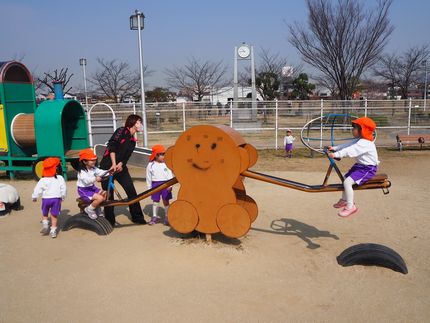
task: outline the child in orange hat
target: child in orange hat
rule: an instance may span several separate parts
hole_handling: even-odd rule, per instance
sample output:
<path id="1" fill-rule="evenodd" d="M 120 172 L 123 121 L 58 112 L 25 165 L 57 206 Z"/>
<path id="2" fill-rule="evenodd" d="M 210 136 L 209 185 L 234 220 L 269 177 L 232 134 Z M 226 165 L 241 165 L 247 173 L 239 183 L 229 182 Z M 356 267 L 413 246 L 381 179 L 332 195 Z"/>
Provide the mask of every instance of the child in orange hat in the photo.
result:
<path id="1" fill-rule="evenodd" d="M 373 134 L 376 128 L 375 122 L 371 119 L 367 117 L 362 117 L 352 121 L 352 133 L 355 139 L 352 142 L 334 147 L 327 147 L 332 152 L 328 154 L 332 158 L 338 158 L 349 157 L 356 158 L 356 162 L 349 171 L 345 175 L 344 184 L 344 190 L 342 194 L 342 198 L 333 206 L 341 209 L 338 214 L 341 217 L 348 217 L 359 210 L 354 203 L 354 195 L 353 184 L 361 185 L 375 176 L 379 162 Z"/>
<path id="2" fill-rule="evenodd" d="M 84 210 L 91 219 L 97 219 L 98 216 L 105 216 L 99 207 L 102 202 L 106 200 L 106 192 L 98 188 L 94 183 L 102 181 L 102 177 L 108 174 L 108 171 L 100 169 L 96 167 L 97 157 L 91 148 L 80 150 L 79 157 L 79 163 L 76 168 L 78 172 L 77 181 L 77 189 L 80 199 L 91 204 L 84 209 Z"/>
<path id="3" fill-rule="evenodd" d="M 57 238 L 57 218 L 61 211 L 61 204 L 66 196 L 66 184 L 63 177 L 60 175 L 61 171 L 60 159 L 51 157 L 43 160 L 43 166 L 42 177 L 38 182 L 34 189 L 32 196 L 33 202 L 36 202 L 38 197 L 42 196 L 42 228 L 40 232 L 43 236 L 49 233 L 52 238 Z M 51 227 L 49 230 L 49 214 L 51 214 Z"/>
<path id="4" fill-rule="evenodd" d="M 152 149 L 152 153 L 150 157 L 150 161 L 147 166 L 146 180 L 148 189 L 156 187 L 160 185 L 173 178 L 172 172 L 167 166 L 164 161 L 165 149 L 162 145 L 155 145 Z M 157 214 L 157 204 L 159 204 L 161 199 L 162 199 L 165 210 L 165 219 L 164 224 L 168 226 L 168 219 L 167 214 L 169 206 L 169 200 L 172 199 L 172 191 L 171 187 L 170 187 L 150 196 L 153 202 L 153 215 L 149 224 L 150 225 L 156 224 L 158 222 L 159 218 Z"/>

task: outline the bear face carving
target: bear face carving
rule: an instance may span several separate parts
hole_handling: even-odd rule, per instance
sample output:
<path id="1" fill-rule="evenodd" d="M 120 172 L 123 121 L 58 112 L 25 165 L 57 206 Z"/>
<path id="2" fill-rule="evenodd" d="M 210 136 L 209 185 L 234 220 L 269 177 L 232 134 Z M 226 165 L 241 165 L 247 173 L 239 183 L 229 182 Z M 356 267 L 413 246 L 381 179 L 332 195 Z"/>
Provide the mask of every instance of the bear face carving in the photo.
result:
<path id="1" fill-rule="evenodd" d="M 222 126 L 208 126 L 204 125 L 194 127 L 188 130 L 180 136 L 176 142 L 174 147 L 169 148 L 166 154 L 166 162 L 169 168 L 173 170 L 180 183 L 200 186 L 203 180 L 221 187 L 232 187 L 241 172 L 249 167 L 250 161 L 249 155 L 246 149 L 239 146 L 246 144 L 239 134 L 230 135 L 234 130 L 228 127 Z"/>

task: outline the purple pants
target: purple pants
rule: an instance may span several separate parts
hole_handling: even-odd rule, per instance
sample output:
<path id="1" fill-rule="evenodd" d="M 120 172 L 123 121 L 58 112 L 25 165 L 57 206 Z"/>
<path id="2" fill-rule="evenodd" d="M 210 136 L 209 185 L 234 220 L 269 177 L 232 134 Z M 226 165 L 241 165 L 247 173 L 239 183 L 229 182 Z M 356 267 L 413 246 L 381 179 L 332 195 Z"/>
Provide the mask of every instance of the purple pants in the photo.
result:
<path id="1" fill-rule="evenodd" d="M 357 185 L 359 185 L 363 184 L 374 177 L 377 171 L 377 166 L 371 165 L 365 165 L 357 163 L 355 163 L 349 171 L 345 174 L 344 178 L 350 177 L 354 180 Z"/>
<path id="2" fill-rule="evenodd" d="M 42 205 L 41 207 L 43 216 L 46 217 L 51 213 L 52 216 L 56 217 L 60 214 L 61 210 L 61 205 L 62 199 L 60 198 L 42 198 Z"/>
<path id="3" fill-rule="evenodd" d="M 94 185 L 87 187 L 78 187 L 77 191 L 80 198 L 81 199 L 84 201 L 90 202 L 93 198 L 94 194 L 96 194 L 100 192 L 100 189 Z"/>
<path id="4" fill-rule="evenodd" d="M 293 149 L 293 144 L 292 143 L 291 144 L 287 144 L 285 145 L 285 149 L 288 153 L 288 151 L 292 151 Z"/>
<path id="5" fill-rule="evenodd" d="M 170 201 L 168 200 L 172 199 L 172 194 L 171 190 L 165 189 L 164 189 L 161 191 L 151 195 L 151 199 L 155 202 L 160 202 L 160 198 L 161 198 L 165 201 Z M 151 187 L 154 188 L 168 181 L 153 181 Z"/>

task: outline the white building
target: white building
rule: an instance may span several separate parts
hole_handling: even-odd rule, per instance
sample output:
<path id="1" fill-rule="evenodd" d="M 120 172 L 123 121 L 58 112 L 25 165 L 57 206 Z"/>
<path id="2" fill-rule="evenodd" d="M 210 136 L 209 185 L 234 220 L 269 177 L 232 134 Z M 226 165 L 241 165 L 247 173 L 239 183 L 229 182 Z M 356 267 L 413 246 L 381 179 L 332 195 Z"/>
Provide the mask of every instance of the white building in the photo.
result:
<path id="1" fill-rule="evenodd" d="M 229 87 L 225 87 L 215 90 L 208 95 L 204 96 L 202 101 L 209 102 L 213 105 L 215 105 L 219 102 L 223 105 L 227 104 L 229 101 L 233 100 L 233 86 Z M 248 87 L 238 86 L 238 96 L 239 100 L 244 99 L 248 97 L 251 97 L 252 93 L 252 89 L 249 85 Z M 257 91 L 257 100 L 263 101 L 261 96 Z"/>

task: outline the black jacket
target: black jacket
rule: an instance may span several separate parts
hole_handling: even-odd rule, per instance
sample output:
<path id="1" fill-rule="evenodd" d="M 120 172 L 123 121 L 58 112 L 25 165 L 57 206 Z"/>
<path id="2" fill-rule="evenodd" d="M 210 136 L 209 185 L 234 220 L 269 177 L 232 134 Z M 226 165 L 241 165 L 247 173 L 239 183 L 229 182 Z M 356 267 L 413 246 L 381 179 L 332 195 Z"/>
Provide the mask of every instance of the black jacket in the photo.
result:
<path id="1" fill-rule="evenodd" d="M 111 152 L 115 152 L 116 156 L 116 163 L 122 162 L 124 167 L 125 167 L 136 145 L 136 140 L 131 134 L 129 129 L 125 127 L 119 127 L 114 133 L 108 142 L 107 147 L 105 151 L 102 159 L 100 163 L 100 168 L 105 169 L 109 169 L 112 165 L 110 154 Z"/>

